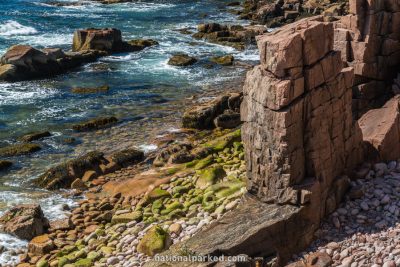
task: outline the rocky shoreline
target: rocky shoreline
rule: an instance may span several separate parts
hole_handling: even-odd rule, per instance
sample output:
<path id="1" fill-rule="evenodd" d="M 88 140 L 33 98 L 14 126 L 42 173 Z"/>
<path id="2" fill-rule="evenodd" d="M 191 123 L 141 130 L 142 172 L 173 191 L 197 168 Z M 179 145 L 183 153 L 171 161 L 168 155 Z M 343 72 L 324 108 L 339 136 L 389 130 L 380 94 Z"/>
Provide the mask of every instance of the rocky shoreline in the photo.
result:
<path id="1" fill-rule="evenodd" d="M 368 5 L 363 0 L 347 3 L 313 5 L 310 0 L 303 3 L 245 1 L 241 17 L 277 26 L 291 23 L 267 35 L 265 26 L 239 27 L 211 23 L 200 25 L 193 37 L 241 49 L 246 43 L 257 40 L 260 51 L 260 64 L 248 72 L 242 93 L 230 93 L 186 111 L 182 119 L 183 127 L 195 129 L 172 133 L 162 141 L 160 151 L 147 155 L 135 149 L 124 150 L 111 155 L 95 152 L 52 168 L 36 181 L 41 186 L 50 190 L 62 188 L 74 189 L 73 194 L 84 194 L 86 198 L 73 209 L 68 220 L 47 221 L 39 206 L 18 206 L 3 215 L 0 220 L 4 231 L 29 240 L 27 251 L 20 256 L 19 267 L 153 266 L 184 266 L 198 263 L 159 261 L 154 257 L 221 255 L 244 256 L 246 261 L 226 263 L 236 266 L 286 266 L 296 267 L 321 266 L 396 266 L 400 264 L 400 255 L 398 243 L 399 195 L 400 98 L 395 95 L 397 68 L 400 62 L 399 31 L 395 26 L 400 14 L 400 4 L 390 0 L 385 4 Z M 114 51 L 113 44 L 97 43 L 97 29 L 88 43 L 85 37 L 86 33 L 78 32 L 73 45 L 74 49 L 88 51 L 94 49 Z M 77 125 L 76 130 L 96 129 L 118 122 L 110 117 Z M 195 64 L 196 58 L 179 53 L 169 60 L 171 65 L 184 66 Z M 29 153 L 41 148 L 26 146 L 1 149 L 0 154 Z M 371 87 L 381 90 L 364 101 Z M 300 19 L 308 14 L 323 13 L 323 16 Z M 225 263 L 204 262 L 199 264 L 221 266 Z M 10 162 L 1 161 L 0 168 L 9 168 Z M 382 29 L 376 29 L 370 20 L 380 23 Z M 228 58 L 215 60 L 224 63 Z"/>

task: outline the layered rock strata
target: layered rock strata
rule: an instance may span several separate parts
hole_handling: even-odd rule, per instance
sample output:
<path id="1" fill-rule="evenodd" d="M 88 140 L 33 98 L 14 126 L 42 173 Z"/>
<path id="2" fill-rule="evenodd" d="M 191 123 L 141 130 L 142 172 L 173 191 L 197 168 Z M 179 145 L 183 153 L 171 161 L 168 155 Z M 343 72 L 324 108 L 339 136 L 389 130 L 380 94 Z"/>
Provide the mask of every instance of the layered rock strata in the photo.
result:
<path id="1" fill-rule="evenodd" d="M 332 23 L 320 22 L 318 18 L 301 21 L 258 39 L 261 57 L 261 64 L 248 73 L 244 89 L 245 96 L 242 106 L 243 140 L 247 148 L 246 152 L 250 192 L 260 197 L 263 201 L 284 204 L 305 204 L 306 191 L 295 189 L 311 179 L 317 187 L 321 205 L 319 213 L 322 217 L 326 212 L 324 204 L 330 195 L 330 190 L 336 178 L 346 170 L 354 166 L 361 158 L 361 132 L 352 118 L 352 99 L 353 69 L 343 66 L 340 52 L 333 50 L 334 29 Z M 334 202 L 340 201 L 333 196 Z M 335 207 L 328 207 L 328 211 Z"/>
<path id="2" fill-rule="evenodd" d="M 335 40 L 334 45 L 335 49 L 342 52 L 342 59 L 354 68 L 355 82 L 353 89 L 353 95 L 354 101 L 353 106 L 355 118 L 360 118 L 368 109 L 381 107 L 392 95 L 392 86 L 393 80 L 399 71 L 400 59 L 400 3 L 394 0 L 376 1 L 355 0 L 350 2 L 350 14 L 341 18 L 335 25 Z"/>

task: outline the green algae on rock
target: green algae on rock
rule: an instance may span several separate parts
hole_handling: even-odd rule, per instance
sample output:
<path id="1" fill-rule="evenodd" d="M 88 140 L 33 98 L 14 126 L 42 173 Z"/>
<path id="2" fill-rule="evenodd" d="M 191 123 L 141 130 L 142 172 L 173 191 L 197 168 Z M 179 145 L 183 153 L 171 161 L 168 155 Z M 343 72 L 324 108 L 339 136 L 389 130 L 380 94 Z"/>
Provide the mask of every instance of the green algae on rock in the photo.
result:
<path id="1" fill-rule="evenodd" d="M 198 171 L 199 176 L 196 182 L 196 186 L 200 188 L 201 189 L 203 189 L 218 182 L 220 180 L 226 176 L 226 172 L 225 171 L 221 165 L 216 165 L 200 171 Z"/>
<path id="2" fill-rule="evenodd" d="M 140 252 L 145 254 L 149 256 L 153 256 L 156 254 L 168 249 L 171 244 L 171 240 L 169 234 L 159 226 L 154 226 L 147 232 L 143 238 L 139 243 L 137 249 Z"/>
<path id="3" fill-rule="evenodd" d="M 40 150 L 41 150 L 41 147 L 39 145 L 35 144 L 25 143 L 27 144 L 16 144 L 3 147 L 0 148 L 0 157 L 8 157 L 24 155 L 31 154 Z"/>
<path id="4" fill-rule="evenodd" d="M 90 120 L 86 122 L 79 123 L 72 126 L 72 129 L 79 132 L 89 131 L 96 130 L 108 127 L 118 122 L 118 118 L 112 116 L 110 117 L 103 117 Z"/>

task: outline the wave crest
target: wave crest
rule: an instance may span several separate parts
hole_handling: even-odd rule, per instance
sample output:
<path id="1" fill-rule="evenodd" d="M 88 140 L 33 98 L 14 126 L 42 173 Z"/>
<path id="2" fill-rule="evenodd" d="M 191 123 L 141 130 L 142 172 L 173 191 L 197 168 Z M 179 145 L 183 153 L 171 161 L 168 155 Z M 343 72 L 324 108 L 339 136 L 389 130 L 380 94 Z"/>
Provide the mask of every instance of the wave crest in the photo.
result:
<path id="1" fill-rule="evenodd" d="M 5 36 L 24 35 L 29 35 L 36 34 L 37 32 L 37 30 L 35 28 L 27 26 L 22 25 L 16 21 L 10 20 L 8 21 L 7 21 L 3 24 L 0 25 L 0 36 Z"/>

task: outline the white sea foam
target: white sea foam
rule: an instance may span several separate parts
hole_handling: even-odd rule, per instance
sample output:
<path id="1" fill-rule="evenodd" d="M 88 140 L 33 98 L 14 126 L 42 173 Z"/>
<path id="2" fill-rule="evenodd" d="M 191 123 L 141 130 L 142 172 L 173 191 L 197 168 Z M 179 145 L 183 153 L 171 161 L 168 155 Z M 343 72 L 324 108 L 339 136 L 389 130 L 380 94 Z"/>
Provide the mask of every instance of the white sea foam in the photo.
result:
<path id="1" fill-rule="evenodd" d="M 0 36 L 9 36 L 28 35 L 32 35 L 37 33 L 36 29 L 32 27 L 22 25 L 16 21 L 10 20 L 0 25 Z"/>
<path id="2" fill-rule="evenodd" d="M 148 153 L 154 151 L 158 148 L 158 146 L 154 144 L 143 144 L 138 147 L 142 150 L 143 150 L 144 153 Z"/>
<path id="3" fill-rule="evenodd" d="M 59 92 L 56 90 L 51 90 L 44 88 L 39 85 L 31 83 L 0 83 L 0 105 L 17 105 L 22 103 L 25 104 L 30 103 L 34 103 L 37 99 L 41 99 L 46 98 Z"/>
<path id="4" fill-rule="evenodd" d="M 12 265 L 13 264 L 17 264 L 19 260 L 18 255 L 11 255 L 11 250 L 14 250 L 24 248 L 27 246 L 27 242 L 19 239 L 10 235 L 0 233 L 0 246 L 2 246 L 6 248 L 6 250 L 0 254 L 0 266 L 2 266 L 6 264 Z"/>

